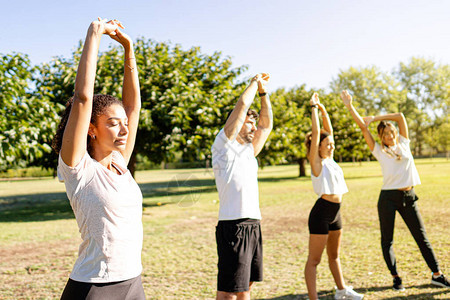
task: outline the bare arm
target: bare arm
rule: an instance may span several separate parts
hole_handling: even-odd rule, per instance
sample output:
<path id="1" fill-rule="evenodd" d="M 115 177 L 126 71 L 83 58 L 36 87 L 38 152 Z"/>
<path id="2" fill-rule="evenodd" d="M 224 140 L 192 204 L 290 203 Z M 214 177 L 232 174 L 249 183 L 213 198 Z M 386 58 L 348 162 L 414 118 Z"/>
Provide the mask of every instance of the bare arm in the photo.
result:
<path id="1" fill-rule="evenodd" d="M 75 90 L 72 107 L 66 127 L 64 132 L 60 154 L 64 162 L 70 166 L 76 166 L 81 159 L 85 154 L 87 150 L 87 138 L 92 110 L 92 104 L 98 52 L 100 42 L 102 34 L 113 34 L 118 25 L 109 24 L 104 21 L 93 21 L 88 30 L 83 50 L 78 67 L 75 83 Z"/>
<path id="2" fill-rule="evenodd" d="M 375 146 L 375 141 L 363 119 L 352 105 L 352 98 L 348 91 L 344 90 L 341 94 L 341 100 L 342 98 L 344 104 L 350 112 L 354 120 L 360 128 L 362 132 L 366 142 L 369 147 L 370 151 L 374 151 L 373 150 Z"/>
<path id="3" fill-rule="evenodd" d="M 390 114 L 381 115 L 373 117 L 368 117 L 367 125 L 373 122 L 385 120 L 398 122 L 397 123 L 399 128 L 399 134 L 408 139 L 409 137 L 408 132 L 408 128 L 407 124 L 406 119 L 403 114 L 404 113 L 392 113 Z"/>
<path id="4" fill-rule="evenodd" d="M 140 89 L 137 65 L 134 53 L 132 40 L 129 36 L 117 29 L 115 36 L 110 36 L 124 47 L 125 60 L 124 67 L 124 74 L 122 96 L 123 105 L 128 119 L 128 137 L 125 150 L 121 152 L 127 164 L 128 163 L 134 148 L 138 126 L 139 120 L 139 115 L 141 106 Z"/>
<path id="5" fill-rule="evenodd" d="M 247 112 L 253 101 L 258 87 L 256 75 L 252 80 L 249 86 L 244 90 L 231 114 L 227 120 L 224 129 L 225 134 L 229 140 L 235 140 L 243 125 L 245 121 Z"/>
<path id="6" fill-rule="evenodd" d="M 331 122 L 328 114 L 324 106 L 324 105 L 319 102 L 318 105 L 319 110 L 321 111 L 323 124 L 324 130 L 327 132 L 332 136 L 333 136 L 333 130 Z"/>
<path id="7" fill-rule="evenodd" d="M 310 149 L 308 158 L 310 162 L 312 174 L 317 177 L 321 172 L 322 168 L 321 159 L 319 155 L 320 133 L 320 124 L 319 120 L 318 111 L 319 98 L 317 93 L 314 93 L 310 101 L 312 113 L 311 114 L 312 128 L 312 132 Z"/>
<path id="8" fill-rule="evenodd" d="M 255 157 L 259 154 L 263 147 L 273 127 L 273 116 L 271 104 L 267 90 L 266 85 L 270 78 L 268 74 L 262 73 L 258 81 L 258 91 L 260 95 L 265 94 L 266 95 L 261 96 L 261 110 L 259 114 L 259 120 L 255 136 L 252 142 L 254 149 L 254 153 Z"/>

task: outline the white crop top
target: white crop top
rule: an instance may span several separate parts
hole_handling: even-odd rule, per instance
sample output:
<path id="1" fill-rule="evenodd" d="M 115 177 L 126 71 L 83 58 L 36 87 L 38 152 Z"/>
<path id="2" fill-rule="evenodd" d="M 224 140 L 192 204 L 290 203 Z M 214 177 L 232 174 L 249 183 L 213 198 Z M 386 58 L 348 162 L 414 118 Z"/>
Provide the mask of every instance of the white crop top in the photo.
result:
<path id="1" fill-rule="evenodd" d="M 376 143 L 372 152 L 372 153 L 380 163 L 383 176 L 383 183 L 382 190 L 399 189 L 417 185 L 421 183 L 419 175 L 414 163 L 414 159 L 410 149 L 410 140 L 400 135 L 399 136 L 399 142 L 395 146 L 387 148 L 388 152 L 384 150 L 380 144 Z"/>
<path id="2" fill-rule="evenodd" d="M 322 159 L 322 170 L 318 177 L 315 176 L 311 173 L 312 182 L 315 193 L 320 197 L 324 194 L 333 194 L 340 195 L 348 192 L 343 173 L 342 169 L 339 166 L 332 158 Z"/>

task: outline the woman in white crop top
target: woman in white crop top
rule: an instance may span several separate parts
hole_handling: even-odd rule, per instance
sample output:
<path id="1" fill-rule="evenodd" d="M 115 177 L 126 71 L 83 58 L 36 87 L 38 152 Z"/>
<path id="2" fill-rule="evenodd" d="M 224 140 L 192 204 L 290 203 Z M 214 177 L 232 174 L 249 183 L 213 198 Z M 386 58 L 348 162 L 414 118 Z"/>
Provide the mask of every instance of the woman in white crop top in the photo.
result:
<path id="1" fill-rule="evenodd" d="M 142 193 L 127 168 L 134 147 L 141 104 L 137 67 L 131 38 L 118 28 L 123 28 L 118 20 L 99 19 L 90 24 L 86 37 L 76 76 L 74 95 L 68 102 L 53 142 L 53 148 L 59 154 L 58 171 L 58 178 L 65 183 L 67 195 L 76 218 L 82 240 L 79 250 L 79 254 L 62 295 L 61 299 L 146 299 L 140 276 L 142 270 L 141 257 L 143 236 L 142 219 Z M 110 95 L 94 95 L 94 90 L 99 44 L 103 35 L 108 35 L 123 46 L 124 53 L 122 101 Z"/>
<path id="2" fill-rule="evenodd" d="M 340 94 L 344 104 L 349 110 L 353 118 L 362 131 L 369 148 L 381 165 L 383 177 L 383 184 L 378 202 L 378 211 L 381 235 L 381 245 L 384 259 L 393 278 L 393 289 L 400 290 L 404 289 L 401 278 L 399 277 L 393 247 L 393 235 L 396 211 L 399 212 L 417 243 L 422 254 L 428 266 L 433 273 L 431 283 L 438 286 L 450 288 L 450 284 L 439 269 L 439 265 L 425 231 L 424 225 L 416 202 L 418 198 L 414 191 L 414 186 L 420 183 L 420 179 L 414 163 L 414 159 L 410 150 L 410 141 L 408 137 L 408 129 L 405 117 L 402 113 L 396 113 L 362 118 L 352 105 L 352 96 L 345 90 Z M 377 128 L 380 144 L 375 141 L 369 130 L 369 124 L 375 121 L 380 121 Z M 399 132 L 392 123 L 386 121 L 393 121 L 398 124 Z"/>
<path id="3" fill-rule="evenodd" d="M 327 247 L 329 266 L 337 287 L 335 299 L 362 299 L 363 295 L 356 293 L 351 286 L 345 286 L 344 280 L 340 263 L 339 254 L 340 243 L 342 232 L 342 224 L 340 214 L 340 204 L 342 199 L 342 195 L 348 191 L 343 175 L 342 170 L 333 159 L 334 146 L 333 131 L 330 119 L 324 106 L 320 103 L 318 95 L 315 92 L 310 101 L 312 112 L 312 132 L 306 136 L 306 144 L 308 151 L 308 157 L 311 167 L 311 174 L 314 190 L 319 197 L 310 213 L 308 222 L 310 234 L 309 239 L 309 250 L 307 262 L 305 268 L 305 279 L 308 291 L 309 299 L 318 299 L 316 284 L 316 278 L 317 266 L 320 262 L 324 248 Z M 324 131 L 320 129 L 318 110 L 319 108 L 322 115 Z"/>

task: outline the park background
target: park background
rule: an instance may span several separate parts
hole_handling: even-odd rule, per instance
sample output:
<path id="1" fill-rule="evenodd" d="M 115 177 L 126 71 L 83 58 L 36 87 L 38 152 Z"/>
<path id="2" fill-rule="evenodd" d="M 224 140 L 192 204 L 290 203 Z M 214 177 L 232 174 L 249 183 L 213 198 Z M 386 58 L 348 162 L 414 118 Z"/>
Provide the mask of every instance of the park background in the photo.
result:
<path id="1" fill-rule="evenodd" d="M 144 193 L 144 222 L 147 241 L 144 248 L 144 283 L 149 298 L 212 298 L 214 291 L 215 260 L 214 229 L 218 206 L 210 163 L 210 146 L 252 74 L 268 71 L 272 76 L 270 96 L 274 111 L 274 129 L 258 159 L 261 167 L 261 204 L 263 212 L 263 228 L 267 228 L 266 273 L 269 279 L 253 292 L 257 297 L 268 299 L 300 299 L 306 295 L 301 272 L 307 251 L 306 219 L 314 198 L 305 157 L 304 138 L 310 127 L 308 103 L 311 93 L 318 91 L 329 112 L 335 131 L 336 146 L 335 159 L 342 162 L 349 185 L 347 230 L 342 251 L 351 271 L 344 270 L 355 286 L 374 298 L 416 297 L 422 299 L 449 297 L 447 292 L 429 287 L 429 275 L 412 240 L 399 220 L 398 251 L 405 251 L 406 272 L 411 279 L 406 292 L 400 295 L 389 292 L 390 281 L 381 258 L 375 205 L 382 173 L 364 143 L 360 132 L 337 95 L 344 88 L 350 90 L 362 115 L 402 111 L 409 124 L 412 149 L 417 160 L 423 184 L 417 188 L 427 229 L 444 271 L 448 269 L 449 234 L 445 230 L 449 217 L 448 199 L 449 165 L 447 158 L 449 151 L 450 36 L 449 1 L 315 1 L 166 1 L 90 2 L 16 1 L 2 4 L 1 16 L 4 23 L 0 37 L 0 178 L 0 236 L 1 246 L 0 275 L 6 284 L 0 289 L 0 298 L 31 299 L 57 298 L 74 262 L 79 238 L 63 186 L 53 178 L 57 158 L 49 148 L 59 120 L 58 115 L 73 92 L 76 68 L 87 27 L 97 16 L 120 19 L 135 42 L 143 105 L 135 153 L 130 166 Z M 102 41 L 95 92 L 120 96 L 123 67 L 122 50 L 105 36 Z M 332 285 L 323 261 L 323 293 L 330 293 Z M 201 240 L 200 247 L 192 250 L 191 239 Z M 195 264 L 187 264 L 194 257 Z"/>

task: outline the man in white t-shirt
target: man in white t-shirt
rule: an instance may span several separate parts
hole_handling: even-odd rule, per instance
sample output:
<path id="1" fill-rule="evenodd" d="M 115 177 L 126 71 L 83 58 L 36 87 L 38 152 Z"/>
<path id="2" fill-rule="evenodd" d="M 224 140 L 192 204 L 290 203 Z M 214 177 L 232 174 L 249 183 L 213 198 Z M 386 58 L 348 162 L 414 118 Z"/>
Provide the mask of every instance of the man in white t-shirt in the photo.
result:
<path id="1" fill-rule="evenodd" d="M 259 199 L 257 177 L 258 166 L 256 157 L 262 149 L 272 129 L 273 123 L 272 112 L 269 97 L 266 93 L 266 85 L 269 80 L 269 75 L 265 73 L 256 75 L 240 97 L 235 107 L 229 116 L 224 127 L 217 135 L 212 148 L 212 163 L 220 202 L 219 221 L 216 230 L 216 236 L 218 256 L 218 270 L 217 299 L 250 299 L 250 287 L 254 281 L 262 281 L 262 242 L 260 224 L 261 215 L 259 207 Z M 257 126 L 258 113 L 249 108 L 254 99 L 257 90 L 261 99 L 261 109 Z"/>

